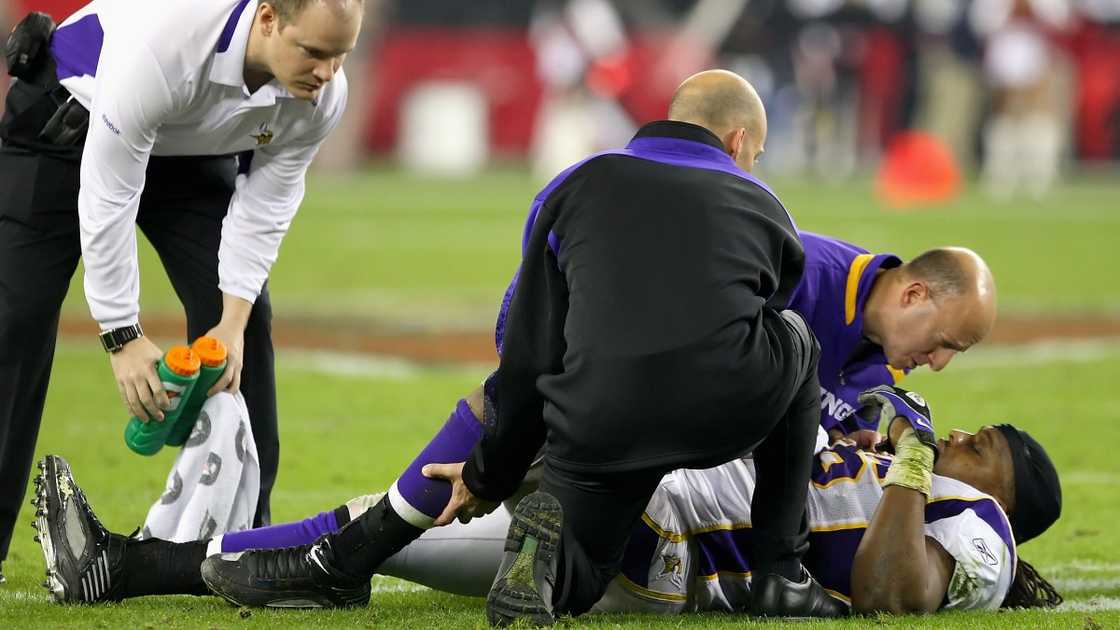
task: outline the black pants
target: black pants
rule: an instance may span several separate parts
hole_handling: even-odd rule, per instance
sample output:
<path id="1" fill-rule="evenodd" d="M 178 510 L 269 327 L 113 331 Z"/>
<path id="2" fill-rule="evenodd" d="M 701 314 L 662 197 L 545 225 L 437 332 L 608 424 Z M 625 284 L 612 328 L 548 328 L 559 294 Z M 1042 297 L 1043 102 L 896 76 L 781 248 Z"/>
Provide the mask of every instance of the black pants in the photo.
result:
<path id="1" fill-rule="evenodd" d="M 19 142 L 20 134 L 39 125 L 37 121 L 17 117 L 43 104 L 44 90 L 24 82 L 14 82 L 7 100 L 7 108 L 0 127 L 7 141 L 0 148 L 0 559 L 5 558 L 27 487 L 53 359 L 60 309 L 81 254 L 77 208 L 81 147 L 54 148 Z M 222 310 L 222 296 L 218 288 L 218 250 L 222 224 L 234 186 L 236 162 L 232 156 L 179 158 L 151 158 L 136 223 L 156 250 L 186 313 L 188 342 L 218 323 Z M 279 454 L 270 302 L 266 286 L 252 309 L 246 330 L 241 389 L 247 403 L 261 467 L 261 487 L 255 523 L 258 527 L 270 523 L 269 497 L 277 473 Z M 127 412 L 120 407 L 95 412 L 94 421 L 127 421 Z M 90 352 L 100 352 L 96 339 L 89 339 Z M 104 448 L 127 448 L 120 441 Z"/>
<path id="2" fill-rule="evenodd" d="M 754 436 L 753 456 L 756 470 L 756 488 L 752 500 L 752 537 L 751 564 L 760 575 L 779 562 L 798 562 L 807 549 L 808 532 L 805 505 L 819 418 L 820 391 L 817 373 L 819 346 L 800 316 L 788 310 L 771 318 L 772 334 L 793 336 L 794 344 L 778 344 L 795 349 L 790 355 L 774 359 L 794 363 L 799 382 L 791 384 L 792 400 L 785 410 L 744 410 L 743 433 Z M 619 473 L 594 474 L 586 471 L 572 472 L 545 455 L 544 473 L 540 489 L 555 496 L 562 505 L 564 517 L 554 606 L 557 614 L 579 615 L 590 609 L 602 596 L 611 580 L 616 577 L 629 536 L 666 470 L 653 469 Z"/>

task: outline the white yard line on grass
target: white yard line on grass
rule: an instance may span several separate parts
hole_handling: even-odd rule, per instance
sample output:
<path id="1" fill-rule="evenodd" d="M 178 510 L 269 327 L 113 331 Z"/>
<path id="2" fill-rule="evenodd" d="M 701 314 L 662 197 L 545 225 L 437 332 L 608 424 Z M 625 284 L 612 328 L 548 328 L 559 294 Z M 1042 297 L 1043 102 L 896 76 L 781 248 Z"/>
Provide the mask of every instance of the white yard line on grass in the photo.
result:
<path id="1" fill-rule="evenodd" d="M 1049 612 L 1066 612 L 1073 611 L 1080 612 L 1113 611 L 1120 610 L 1120 598 L 1112 597 L 1098 596 L 1087 600 L 1071 601 L 1067 601 L 1058 607 L 1053 609 L 1042 609 Z"/>
<path id="2" fill-rule="evenodd" d="M 33 601 L 46 603 L 48 599 L 46 592 L 33 592 L 10 590 L 4 588 L 0 588 L 0 601 Z"/>
<path id="3" fill-rule="evenodd" d="M 1052 339 L 1005 346 L 980 346 L 965 355 L 960 355 L 954 362 L 953 369 L 984 369 L 1004 367 L 1020 367 L 1061 362 L 1083 363 L 1104 360 L 1116 357 L 1120 352 L 1120 338 L 1099 338 L 1097 339 Z"/>
<path id="4" fill-rule="evenodd" d="M 1070 471 L 1072 472 L 1062 474 L 1061 481 L 1063 485 L 1069 484 L 1078 485 L 1105 485 L 1112 486 L 1120 484 L 1120 474 L 1094 471 Z"/>
<path id="5" fill-rule="evenodd" d="M 1087 573 L 1113 575 L 1120 576 L 1120 563 L 1082 560 L 1074 560 L 1063 563 L 1044 566 L 1047 574 L 1062 573 Z"/>
<path id="6" fill-rule="evenodd" d="M 1060 593 L 1086 592 L 1089 591 L 1103 591 L 1120 590 L 1120 577 L 1105 577 L 1101 578 L 1055 578 L 1050 581 Z"/>
<path id="7" fill-rule="evenodd" d="M 408 593 L 425 591 L 430 590 L 429 587 L 396 578 L 384 576 L 375 576 L 371 586 L 372 593 Z"/>
<path id="8" fill-rule="evenodd" d="M 319 350 L 314 351 L 294 350 L 279 350 L 279 362 L 287 370 L 297 370 L 337 376 L 368 379 L 381 379 L 397 381 L 413 380 L 432 368 L 410 360 L 387 356 Z M 467 363 L 442 366 L 434 369 L 448 369 L 453 371 L 478 372 L 494 369 L 492 365 Z"/>

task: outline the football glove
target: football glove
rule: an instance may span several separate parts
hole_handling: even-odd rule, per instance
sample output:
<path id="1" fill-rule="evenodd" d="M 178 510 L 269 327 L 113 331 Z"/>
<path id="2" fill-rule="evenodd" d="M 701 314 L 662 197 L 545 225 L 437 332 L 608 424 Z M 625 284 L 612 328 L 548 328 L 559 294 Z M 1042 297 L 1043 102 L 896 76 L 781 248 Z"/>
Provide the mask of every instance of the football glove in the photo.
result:
<path id="1" fill-rule="evenodd" d="M 938 452 L 930 408 L 921 395 L 895 386 L 881 385 L 861 392 L 858 397 L 860 407 L 856 412 L 860 417 L 869 422 L 878 422 L 885 434 L 890 435 L 890 423 L 899 417 L 913 428 L 915 436 L 920 442 L 931 450 L 936 462 Z"/>

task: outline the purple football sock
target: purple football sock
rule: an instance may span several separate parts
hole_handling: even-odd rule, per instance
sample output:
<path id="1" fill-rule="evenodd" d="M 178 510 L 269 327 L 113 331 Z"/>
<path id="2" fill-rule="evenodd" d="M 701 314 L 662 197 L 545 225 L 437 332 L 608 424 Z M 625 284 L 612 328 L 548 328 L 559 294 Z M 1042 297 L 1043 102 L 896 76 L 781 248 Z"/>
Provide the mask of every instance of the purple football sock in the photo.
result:
<path id="1" fill-rule="evenodd" d="M 237 552 L 249 549 L 269 549 L 296 546 L 313 543 L 324 534 L 337 532 L 341 526 L 339 522 L 339 511 L 346 511 L 344 506 L 335 510 L 321 513 L 298 522 L 279 524 L 261 528 L 224 534 L 221 540 L 221 553 Z M 348 515 L 345 520 L 349 520 Z"/>
<path id="2" fill-rule="evenodd" d="M 435 518 L 441 514 L 450 499 L 451 485 L 447 481 L 429 479 L 421 473 L 422 466 L 432 463 L 456 463 L 465 461 L 482 435 L 484 428 L 465 400 L 460 400 L 455 409 L 443 427 L 406 469 L 389 490 L 389 502 L 395 512 L 405 521 L 421 529 L 427 529 L 433 526 Z"/>

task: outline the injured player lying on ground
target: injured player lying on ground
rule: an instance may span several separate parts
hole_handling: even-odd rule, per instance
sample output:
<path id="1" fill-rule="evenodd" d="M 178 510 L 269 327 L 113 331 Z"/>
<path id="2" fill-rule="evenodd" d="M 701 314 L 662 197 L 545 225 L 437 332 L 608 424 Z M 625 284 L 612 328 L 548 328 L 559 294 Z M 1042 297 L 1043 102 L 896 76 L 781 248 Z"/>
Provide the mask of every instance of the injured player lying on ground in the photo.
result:
<path id="1" fill-rule="evenodd" d="M 836 597 L 850 604 L 856 612 L 1056 606 L 1062 597 L 1017 555 L 1017 546 L 1043 532 L 1059 517 L 1060 493 L 1056 473 L 1040 444 L 1011 425 L 986 426 L 974 435 L 959 430 L 936 442 L 937 457 L 927 494 L 888 483 L 895 456 L 864 451 L 851 444 L 819 445 L 807 503 L 810 548 L 804 566 Z M 134 539 L 108 532 L 98 520 L 62 457 L 46 456 L 37 479 L 37 526 L 47 565 L 47 587 L 57 603 L 104 602 L 151 594 L 211 594 L 211 589 L 239 604 L 230 594 L 266 590 L 272 607 L 366 605 L 370 597 L 369 583 L 353 592 L 334 591 L 330 602 L 285 597 L 284 592 L 306 593 L 301 577 L 254 585 L 253 566 L 244 566 L 246 557 L 275 563 L 307 552 L 307 545 L 326 532 L 335 531 L 379 501 L 381 494 L 359 497 L 334 510 L 302 521 L 187 543 Z M 743 458 L 707 470 L 681 470 L 665 475 L 625 548 L 621 571 L 595 609 L 599 611 L 646 611 L 670 614 L 688 611 L 742 611 L 750 600 L 751 499 L 756 475 L 750 458 Z M 381 566 L 380 573 L 462 595 L 485 596 L 499 566 L 511 515 L 504 506 L 488 516 L 431 530 Z M 290 547 L 288 554 L 241 554 L 245 549 Z M 891 439 L 899 442 L 902 431 L 891 423 Z"/>

